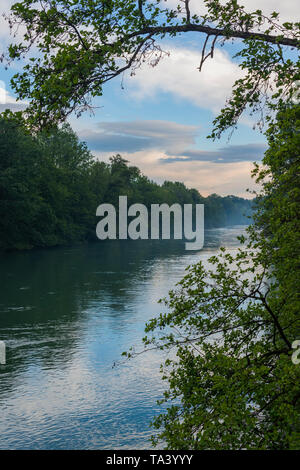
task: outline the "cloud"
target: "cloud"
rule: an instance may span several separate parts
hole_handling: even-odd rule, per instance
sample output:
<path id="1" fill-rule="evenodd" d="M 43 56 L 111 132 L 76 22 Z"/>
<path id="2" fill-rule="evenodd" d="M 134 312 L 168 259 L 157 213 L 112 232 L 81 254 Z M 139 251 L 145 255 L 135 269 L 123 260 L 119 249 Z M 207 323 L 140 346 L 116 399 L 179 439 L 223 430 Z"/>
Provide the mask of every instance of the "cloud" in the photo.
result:
<path id="1" fill-rule="evenodd" d="M 262 10 L 263 14 L 268 16 L 274 11 L 279 12 L 280 14 L 281 23 L 287 21 L 299 21 L 299 19 L 295 18 L 297 10 L 298 4 L 297 0 L 285 0 L 283 3 L 282 0 L 238 0 L 238 4 L 245 7 L 246 12 L 252 12 L 258 9 Z M 191 14 L 205 14 L 207 10 L 203 2 L 201 2 L 198 0 L 190 0 L 190 6 Z M 174 8 L 179 4 L 182 6 L 181 0 L 167 0 L 168 6 Z M 229 0 L 221 0 L 220 3 L 224 5 Z"/>
<path id="2" fill-rule="evenodd" d="M 1 0 L 0 11 L 0 34 L 1 46 L 5 49 L 7 45 L 11 42 L 12 42 L 13 36 L 11 35 L 9 26 L 8 22 L 3 16 L 4 13 L 7 17 L 9 15 L 11 6 L 15 3 L 16 3 L 16 0 Z M 25 31 L 23 27 L 19 27 L 18 30 L 17 35 L 17 39 L 21 39 L 21 34 Z"/>
<path id="3" fill-rule="evenodd" d="M 285 0 L 284 2 L 281 0 L 238 0 L 239 4 L 244 6 L 247 12 L 252 12 L 258 9 L 262 10 L 263 14 L 267 16 L 269 15 L 274 11 L 279 12 L 280 16 L 281 22 L 290 21 L 298 21 L 295 17 L 298 11 L 298 4 L 297 0 Z M 225 3 L 225 0 L 221 3 Z"/>
<path id="4" fill-rule="evenodd" d="M 7 110 L 8 109 L 12 111 L 13 112 L 23 111 L 27 106 L 27 105 L 23 103 L 13 102 L 15 103 L 9 103 L 5 104 L 5 105 L 0 103 L 0 111 L 1 113 Z"/>
<path id="5" fill-rule="evenodd" d="M 151 68 L 151 73 L 149 73 L 149 66 L 145 65 L 136 71 L 136 75 L 127 80 L 127 85 L 130 96 L 139 99 L 149 99 L 159 92 L 163 92 L 172 93 L 175 97 L 183 99 L 194 105 L 210 110 L 217 113 L 231 93 L 232 86 L 236 79 L 242 76 L 242 72 L 237 65 L 231 61 L 229 56 L 225 51 L 218 49 L 215 50 L 214 60 L 208 60 L 200 74 L 198 69 L 200 60 L 200 51 L 181 47 L 170 47 L 166 42 L 161 48 L 170 52 L 170 56 L 163 58 L 155 68 Z"/>
<path id="6" fill-rule="evenodd" d="M 126 81 L 131 97 L 138 99 L 149 99 L 161 92 L 170 93 L 176 97 L 187 101 L 202 108 L 208 109 L 214 113 L 218 113 L 231 93 L 233 83 L 243 75 L 243 71 L 230 58 L 229 54 L 223 49 L 216 48 L 213 60 L 207 60 L 201 72 L 196 69 L 199 65 L 201 54 L 201 40 L 196 49 L 174 46 L 174 42 L 169 41 L 162 44 L 163 50 L 170 52 L 170 57 L 165 56 L 156 67 L 152 68 L 146 64 L 137 70 L 135 75 Z M 276 0 L 238 0 L 239 4 L 245 6 L 246 11 L 252 12 L 260 8 L 267 17 L 273 10 L 280 13 L 281 22 L 297 20 L 297 0 L 287 0 L 283 2 Z M 191 12 L 205 13 L 205 7 L 202 1 L 196 0 L 191 0 L 190 4 Z M 182 2 L 178 0 L 167 0 L 166 6 L 175 8 L 179 3 L 182 7 Z M 225 4 L 225 0 L 220 3 Z"/>
<path id="7" fill-rule="evenodd" d="M 128 122 L 101 122 L 97 124 L 97 129 L 79 131 L 79 135 L 80 139 L 86 141 L 90 149 L 96 151 L 117 153 L 118 152 L 125 152 L 129 154 L 144 151 L 155 150 L 159 151 L 166 156 L 158 160 L 163 164 L 168 163 L 194 161 L 203 161 L 215 163 L 248 162 L 260 160 L 267 147 L 263 144 L 258 143 L 241 145 L 229 145 L 219 149 L 213 150 L 203 150 L 195 148 L 196 140 L 199 129 L 197 126 L 185 125 L 169 121 L 155 120 L 137 120 Z"/>
<path id="8" fill-rule="evenodd" d="M 27 104 L 26 102 L 22 101 L 17 102 L 15 98 L 8 93 L 6 89 L 5 84 L 1 79 L 0 82 L 0 112 L 7 110 L 5 109 L 9 109 L 14 112 L 23 110 L 26 108 Z"/>
<path id="9" fill-rule="evenodd" d="M 87 130 L 79 131 L 79 135 L 81 139 L 86 141 L 91 149 L 106 152 L 126 152 L 131 153 L 143 150 L 156 149 L 168 152 L 182 152 L 185 148 L 194 144 L 198 129 L 197 126 L 185 125 L 169 121 L 153 120 L 137 120 L 129 122 L 99 122 L 96 130 Z"/>
<path id="10" fill-rule="evenodd" d="M 266 148 L 266 144 L 247 144 L 243 145 L 229 145 L 214 151 L 192 150 L 188 150 L 182 153 L 182 155 L 177 155 L 161 159 L 162 163 L 186 162 L 191 161 L 208 161 L 214 163 L 251 162 L 261 160 Z"/>

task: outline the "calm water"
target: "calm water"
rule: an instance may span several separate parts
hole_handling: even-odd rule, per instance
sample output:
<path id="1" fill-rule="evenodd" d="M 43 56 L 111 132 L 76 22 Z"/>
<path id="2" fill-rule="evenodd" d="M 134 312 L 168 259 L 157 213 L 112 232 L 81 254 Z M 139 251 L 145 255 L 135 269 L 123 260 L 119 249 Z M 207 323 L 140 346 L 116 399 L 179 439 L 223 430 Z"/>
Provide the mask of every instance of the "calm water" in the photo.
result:
<path id="1" fill-rule="evenodd" d="M 112 367 L 121 358 L 120 354 L 132 345 L 140 346 L 145 322 L 162 309 L 156 301 L 166 294 L 185 273 L 186 266 L 199 260 L 205 260 L 222 245 L 236 251 L 238 244 L 236 236 L 242 232 L 242 227 L 206 231 L 205 249 L 199 252 L 185 252 L 183 243 L 176 241 L 111 241 L 70 248 L 60 248 L 2 255 L 0 259 L 0 338 L 7 343 L 7 366 L 0 366 L 0 449 L 135 449 L 150 448 L 149 437 L 152 432 L 147 423 L 160 411 L 155 401 L 162 396 L 164 385 L 160 378 L 159 369 L 163 354 L 150 352 L 128 362 Z"/>

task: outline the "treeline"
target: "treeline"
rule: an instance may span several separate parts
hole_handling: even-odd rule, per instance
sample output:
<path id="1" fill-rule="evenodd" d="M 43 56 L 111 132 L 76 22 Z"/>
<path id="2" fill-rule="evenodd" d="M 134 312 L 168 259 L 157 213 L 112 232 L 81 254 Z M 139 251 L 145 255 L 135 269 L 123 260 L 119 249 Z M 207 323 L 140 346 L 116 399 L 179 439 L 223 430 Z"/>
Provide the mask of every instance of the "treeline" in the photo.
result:
<path id="1" fill-rule="evenodd" d="M 97 206 L 106 201 L 118 207 L 118 195 L 127 195 L 129 204 L 142 203 L 149 207 L 155 203 L 205 204 L 205 227 L 210 228 L 228 225 L 250 223 L 247 217 L 251 212 L 251 201 L 233 196 L 221 197 L 215 194 L 206 198 L 202 197 L 196 189 L 187 189 L 183 183 L 167 181 L 160 185 L 150 180 L 135 166 L 131 166 L 119 155 L 112 157 L 108 163 L 96 160 L 88 149 L 85 143 L 81 143 L 68 124 L 49 133 L 40 132 L 33 135 L 27 130 L 24 122 L 16 115 L 1 115 L 0 120 L 0 250 L 28 249 L 34 247 L 43 247 L 67 244 L 87 240 L 96 240 L 95 229 L 98 219 L 95 214 Z"/>

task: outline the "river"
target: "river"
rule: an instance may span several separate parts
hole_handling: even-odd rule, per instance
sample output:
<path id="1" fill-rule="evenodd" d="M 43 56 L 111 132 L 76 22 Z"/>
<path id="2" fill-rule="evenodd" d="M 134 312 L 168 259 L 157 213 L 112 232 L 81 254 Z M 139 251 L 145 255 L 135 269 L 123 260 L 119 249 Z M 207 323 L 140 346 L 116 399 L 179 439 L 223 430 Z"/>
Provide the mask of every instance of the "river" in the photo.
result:
<path id="1" fill-rule="evenodd" d="M 0 255 L 0 340 L 5 341 L 7 348 L 7 364 L 0 366 L 0 449 L 150 449 L 149 437 L 153 432 L 149 427 L 149 422 L 160 410 L 156 402 L 162 395 L 165 385 L 160 379 L 159 366 L 162 360 L 162 352 L 149 352 L 129 361 L 120 361 L 121 353 L 133 345 L 140 347 L 145 322 L 160 312 L 162 307 L 157 302 L 184 276 L 186 266 L 201 260 L 205 262 L 221 245 L 236 251 L 239 244 L 236 237 L 243 232 L 244 226 L 206 230 L 204 249 L 198 252 L 185 251 L 181 241 L 110 241 L 74 246 L 5 254 Z"/>

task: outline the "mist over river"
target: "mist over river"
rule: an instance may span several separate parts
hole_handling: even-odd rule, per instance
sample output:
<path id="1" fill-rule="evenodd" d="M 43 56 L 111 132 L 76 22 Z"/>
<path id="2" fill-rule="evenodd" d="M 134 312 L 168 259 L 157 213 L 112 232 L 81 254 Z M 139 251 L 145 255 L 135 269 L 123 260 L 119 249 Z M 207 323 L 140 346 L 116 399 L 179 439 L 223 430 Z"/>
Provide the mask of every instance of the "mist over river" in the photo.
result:
<path id="1" fill-rule="evenodd" d="M 163 353 L 152 351 L 113 367 L 114 362 L 120 361 L 122 352 L 134 345 L 138 348 L 141 343 L 145 322 L 160 312 L 163 306 L 156 304 L 183 276 L 187 266 L 200 260 L 204 262 L 223 245 L 234 251 L 239 245 L 236 237 L 244 231 L 244 225 L 235 227 L 206 230 L 204 249 L 198 252 L 186 251 L 182 241 L 129 240 L 100 242 L 83 245 L 5 254 L 0 256 L 0 339 L 7 343 L 7 364 L 0 367 L 0 449 L 150 449 L 149 437 L 153 432 L 149 427 L 149 422 L 161 410 L 156 402 L 162 395 L 165 384 L 161 381 L 159 369 Z"/>

